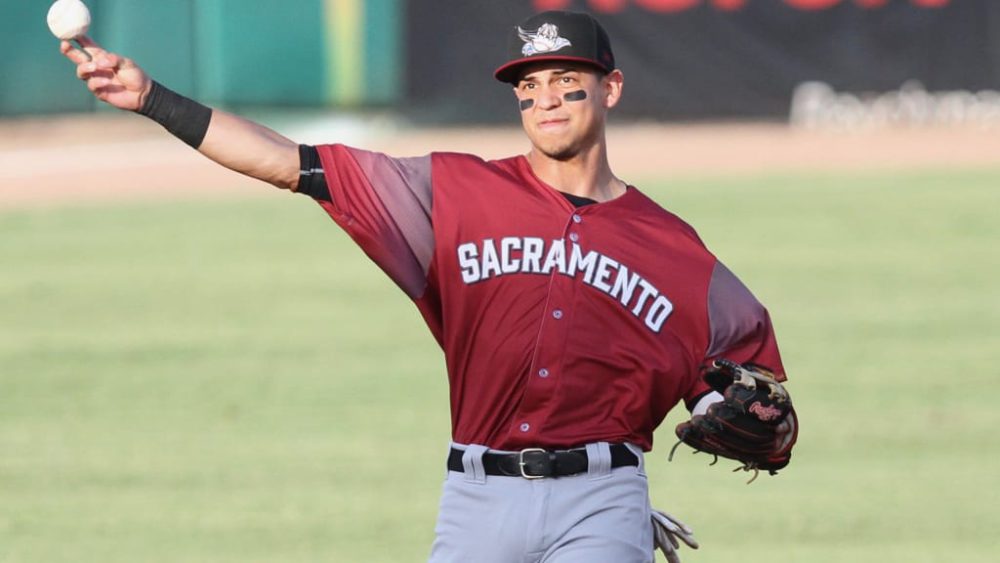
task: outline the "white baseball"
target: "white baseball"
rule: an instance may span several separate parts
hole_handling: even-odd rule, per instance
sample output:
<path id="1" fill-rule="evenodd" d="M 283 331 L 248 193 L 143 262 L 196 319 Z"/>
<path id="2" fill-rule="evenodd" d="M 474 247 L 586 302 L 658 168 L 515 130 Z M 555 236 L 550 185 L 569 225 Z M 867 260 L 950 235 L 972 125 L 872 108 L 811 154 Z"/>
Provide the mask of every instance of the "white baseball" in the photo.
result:
<path id="1" fill-rule="evenodd" d="M 52 33 L 61 40 L 72 40 L 87 33 L 91 21 L 91 15 L 86 5 L 80 0 L 57 0 L 48 11 L 47 22 Z"/>

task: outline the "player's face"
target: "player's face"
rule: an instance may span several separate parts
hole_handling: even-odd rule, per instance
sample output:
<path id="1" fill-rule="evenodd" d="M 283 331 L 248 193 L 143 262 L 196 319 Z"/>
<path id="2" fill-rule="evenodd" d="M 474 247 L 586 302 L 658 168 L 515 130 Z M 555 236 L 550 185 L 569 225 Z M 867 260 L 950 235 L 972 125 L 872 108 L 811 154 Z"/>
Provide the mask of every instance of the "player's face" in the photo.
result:
<path id="1" fill-rule="evenodd" d="M 549 157 L 559 160 L 569 160 L 603 140 L 607 111 L 617 103 L 621 93 L 622 75 L 617 70 L 605 75 L 587 66 L 553 62 L 528 66 L 514 89 L 521 108 L 522 124 L 534 148 Z"/>

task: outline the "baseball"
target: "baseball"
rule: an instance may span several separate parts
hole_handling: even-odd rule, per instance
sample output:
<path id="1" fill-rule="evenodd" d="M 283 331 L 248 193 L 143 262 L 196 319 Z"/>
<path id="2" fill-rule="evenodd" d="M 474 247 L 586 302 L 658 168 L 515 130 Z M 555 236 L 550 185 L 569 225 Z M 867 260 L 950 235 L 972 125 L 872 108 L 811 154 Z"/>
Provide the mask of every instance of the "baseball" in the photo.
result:
<path id="1" fill-rule="evenodd" d="M 64 40 L 72 40 L 87 33 L 91 20 L 91 15 L 86 5 L 80 0 L 57 0 L 51 7 L 47 16 L 47 23 L 52 33 L 58 38 Z"/>

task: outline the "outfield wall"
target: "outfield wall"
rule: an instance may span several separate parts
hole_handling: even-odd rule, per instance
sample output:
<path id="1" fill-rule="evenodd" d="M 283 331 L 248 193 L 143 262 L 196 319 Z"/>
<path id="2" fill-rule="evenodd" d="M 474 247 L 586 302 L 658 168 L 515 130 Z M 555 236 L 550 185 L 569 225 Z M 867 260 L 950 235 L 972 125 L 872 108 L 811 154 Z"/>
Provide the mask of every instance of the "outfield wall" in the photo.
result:
<path id="1" fill-rule="evenodd" d="M 1000 2 L 994 0 L 514 0 L 502 2 L 468 2 L 464 0 L 411 0 L 407 43 L 414 46 L 408 67 L 406 100 L 437 120 L 505 120 L 514 106 L 510 92 L 488 79 L 504 55 L 504 38 L 509 26 L 536 11 L 549 8 L 587 10 L 597 15 L 611 35 L 618 64 L 626 76 L 625 98 L 617 114 L 675 120 L 702 119 L 787 118 L 797 89 L 803 83 L 824 84 L 837 95 L 852 94 L 864 104 L 886 93 L 920 88 L 934 95 L 959 90 L 976 95 L 985 90 L 984 103 L 1000 86 Z M 836 100 L 813 96 L 802 110 L 816 110 L 818 116 Z M 476 48 L 487 38 L 493 43 L 487 51 Z M 434 71 L 448 60 L 446 73 Z"/>
<path id="2" fill-rule="evenodd" d="M 386 105 L 397 101 L 401 92 L 400 77 L 403 0 L 85 0 L 94 17 L 90 35 L 110 49 L 136 59 L 153 77 L 174 89 L 207 102 L 231 106 L 335 106 Z M 0 61 L 0 115 L 94 111 L 99 105 L 77 81 L 71 65 L 58 53 L 58 43 L 45 26 L 49 0 L 10 0 L 0 5 L 0 37 L 4 38 L 5 56 Z"/>
<path id="3" fill-rule="evenodd" d="M 619 64 L 626 74 L 626 95 L 617 115 L 666 120 L 792 118 L 807 125 L 892 122 L 941 123 L 1000 120 L 1000 2 L 993 0 L 260 0 L 86 0 L 94 15 L 93 36 L 109 48 L 137 59 L 160 82 L 208 103 L 227 107 L 270 106 L 357 108 L 392 107 L 421 123 L 507 122 L 513 105 L 509 89 L 491 79 L 492 70 L 503 60 L 510 25 L 537 11 L 554 8 L 590 11 L 598 16 L 612 35 Z M 96 110 L 98 105 L 78 83 L 44 24 L 49 0 L 17 0 L 0 6 L 0 33 L 8 50 L 0 63 L 0 116 Z"/>

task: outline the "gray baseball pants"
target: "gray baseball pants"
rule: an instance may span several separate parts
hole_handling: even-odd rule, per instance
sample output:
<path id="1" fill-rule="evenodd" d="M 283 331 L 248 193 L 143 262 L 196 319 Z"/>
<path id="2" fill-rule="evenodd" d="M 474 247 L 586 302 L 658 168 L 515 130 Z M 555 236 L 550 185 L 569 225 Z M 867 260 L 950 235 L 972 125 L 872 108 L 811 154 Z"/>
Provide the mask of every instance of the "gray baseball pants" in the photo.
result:
<path id="1" fill-rule="evenodd" d="M 448 472 L 443 488 L 430 563 L 650 563 L 654 561 L 647 478 L 644 471 L 642 451 L 637 447 L 629 447 L 639 456 L 639 466 L 612 468 L 608 443 L 588 444 L 589 471 L 574 476 L 528 480 L 522 477 L 486 476 L 483 470 L 481 456 L 487 449 L 482 446 L 452 445 L 465 451 L 463 458 L 464 472 Z"/>

